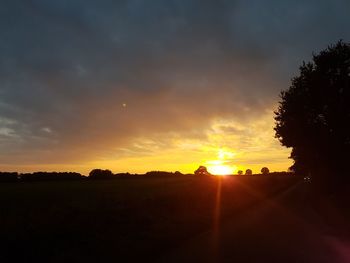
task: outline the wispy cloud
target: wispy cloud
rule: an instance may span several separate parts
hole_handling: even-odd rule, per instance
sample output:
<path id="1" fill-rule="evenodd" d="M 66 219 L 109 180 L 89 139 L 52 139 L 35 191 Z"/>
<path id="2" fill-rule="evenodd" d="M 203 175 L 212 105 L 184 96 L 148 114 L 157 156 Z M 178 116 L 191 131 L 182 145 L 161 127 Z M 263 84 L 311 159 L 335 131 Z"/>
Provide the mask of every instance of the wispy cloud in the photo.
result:
<path id="1" fill-rule="evenodd" d="M 350 3 L 341 0 L 329 2 L 311 1 L 202 1 L 196 0 L 164 1 L 59 1 L 27 1 L 15 0 L 3 3 L 0 12 L 1 39 L 0 44 L 0 119 L 5 121 L 0 121 L 0 167 L 40 167 L 92 167 L 100 158 L 116 167 L 126 158 L 155 158 L 154 166 L 168 165 L 169 169 L 177 165 L 189 169 L 187 162 L 197 163 L 210 156 L 197 145 L 216 148 L 227 146 L 237 153 L 237 163 L 259 162 L 253 145 L 263 145 L 273 162 L 279 163 L 289 155 L 274 141 L 272 131 L 273 119 L 264 117 L 276 104 L 279 91 L 288 87 L 290 79 L 303 59 L 309 58 L 312 53 L 341 38 L 347 40 L 350 36 L 348 11 Z M 186 162 L 181 166 L 181 153 L 175 151 L 188 151 Z M 268 131 L 261 128 L 266 123 Z"/>

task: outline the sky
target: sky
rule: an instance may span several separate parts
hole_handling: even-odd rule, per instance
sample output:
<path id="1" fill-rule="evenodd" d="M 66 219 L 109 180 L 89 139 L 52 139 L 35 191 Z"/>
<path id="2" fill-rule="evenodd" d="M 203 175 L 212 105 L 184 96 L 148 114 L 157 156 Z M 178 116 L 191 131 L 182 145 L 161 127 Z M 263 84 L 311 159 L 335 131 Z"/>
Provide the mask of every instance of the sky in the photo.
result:
<path id="1" fill-rule="evenodd" d="M 279 93 L 290 86 L 291 78 L 296 75 L 302 62 L 311 60 L 312 55 L 341 39 L 348 42 L 350 38 L 350 4 L 348 0 L 318 1 L 198 0 L 98 0 L 4 0 L 0 5 L 0 170 L 26 172 L 42 170 L 49 171 L 75 171 L 87 173 L 93 168 L 110 169 L 114 172 L 140 173 L 153 170 L 192 172 L 201 164 L 209 167 L 224 166 L 233 172 L 250 168 L 257 173 L 265 165 L 272 171 L 286 171 L 293 161 L 288 158 L 291 150 L 281 146 L 274 136 L 274 110 L 278 108 Z"/>

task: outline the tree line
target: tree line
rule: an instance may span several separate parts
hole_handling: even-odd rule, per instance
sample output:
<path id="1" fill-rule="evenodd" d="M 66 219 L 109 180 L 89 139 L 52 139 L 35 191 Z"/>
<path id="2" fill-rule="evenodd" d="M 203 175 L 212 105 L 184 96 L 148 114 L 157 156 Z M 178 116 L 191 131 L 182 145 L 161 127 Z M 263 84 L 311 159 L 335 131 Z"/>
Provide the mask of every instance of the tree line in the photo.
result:
<path id="1" fill-rule="evenodd" d="M 29 173 L 7 172 L 0 172 L 0 182 L 23 182 L 46 181 L 74 180 L 84 180 L 105 179 L 137 177 L 167 177 L 180 176 L 185 175 L 178 171 L 174 172 L 158 171 L 150 171 L 144 174 L 131 174 L 127 172 L 125 173 L 114 173 L 110 170 L 106 169 L 93 169 L 87 176 L 80 173 L 74 172 L 37 172 Z"/>
<path id="2" fill-rule="evenodd" d="M 260 171 L 260 174 L 263 175 L 292 175 L 295 173 L 291 172 L 270 172 L 269 168 L 265 167 L 262 167 Z M 208 171 L 206 167 L 201 165 L 198 169 L 194 171 L 194 175 L 199 176 L 209 176 L 213 175 Z M 232 174 L 230 175 L 234 175 L 243 176 L 241 175 L 250 176 L 256 175 L 258 174 L 254 174 L 252 170 L 248 168 L 248 169 L 245 170 L 245 172 L 244 174 L 242 170 L 238 170 L 236 174 Z"/>
<path id="3" fill-rule="evenodd" d="M 124 178 L 136 178 L 140 177 L 145 178 L 168 177 L 191 176 L 204 176 L 202 175 L 212 176 L 206 169 L 204 166 L 200 166 L 193 174 L 184 174 L 178 171 L 174 172 L 158 171 L 150 171 L 143 174 L 119 173 L 114 173 L 110 170 L 106 169 L 95 169 L 91 170 L 88 176 L 75 172 L 37 172 L 29 173 L 7 172 L 0 172 L 0 182 L 25 182 L 48 181 L 56 181 L 89 180 L 109 179 Z M 266 175 L 290 175 L 293 173 L 287 172 L 276 172 L 270 173 L 263 169 L 261 170 L 261 174 Z M 246 170 L 250 170 L 244 174 L 246 175 L 254 175 L 251 171 L 250 169 Z M 243 175 L 239 170 L 236 175 Z"/>

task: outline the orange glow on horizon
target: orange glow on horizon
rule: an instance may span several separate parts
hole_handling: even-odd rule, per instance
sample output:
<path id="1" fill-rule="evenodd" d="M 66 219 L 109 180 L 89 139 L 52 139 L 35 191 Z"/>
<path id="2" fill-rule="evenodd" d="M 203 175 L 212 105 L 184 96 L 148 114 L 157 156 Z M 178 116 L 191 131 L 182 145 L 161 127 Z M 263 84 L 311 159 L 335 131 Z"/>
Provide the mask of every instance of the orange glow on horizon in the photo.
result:
<path id="1" fill-rule="evenodd" d="M 196 132 L 206 138 L 194 136 L 179 132 L 168 132 L 153 134 L 146 134 L 122 141 L 121 146 L 112 141 L 102 147 L 90 147 L 85 152 L 85 148 L 77 149 L 68 161 L 62 151 L 57 152 L 57 159 L 51 160 L 45 160 L 45 156 L 40 155 L 34 160 L 41 160 L 40 163 L 27 161 L 20 165 L 18 160 L 13 163 L 0 163 L 0 170 L 24 172 L 43 171 L 75 171 L 88 175 L 91 170 L 96 168 L 109 169 L 115 173 L 144 173 L 155 170 L 172 172 L 179 171 L 183 173 L 193 173 L 200 165 L 204 165 L 211 174 L 220 175 L 237 174 L 238 170 L 251 169 L 254 173 L 259 172 L 264 165 L 272 171 L 286 171 L 294 162 L 289 158 L 291 149 L 283 148 L 274 136 L 272 110 L 243 124 L 233 119 L 214 119 L 209 122 L 207 128 Z M 92 146 L 95 142 L 91 138 Z"/>
<path id="2" fill-rule="evenodd" d="M 208 166 L 208 168 L 207 168 L 210 174 L 217 175 L 221 176 L 234 174 L 238 168 L 226 165 L 210 165 L 212 166 Z"/>

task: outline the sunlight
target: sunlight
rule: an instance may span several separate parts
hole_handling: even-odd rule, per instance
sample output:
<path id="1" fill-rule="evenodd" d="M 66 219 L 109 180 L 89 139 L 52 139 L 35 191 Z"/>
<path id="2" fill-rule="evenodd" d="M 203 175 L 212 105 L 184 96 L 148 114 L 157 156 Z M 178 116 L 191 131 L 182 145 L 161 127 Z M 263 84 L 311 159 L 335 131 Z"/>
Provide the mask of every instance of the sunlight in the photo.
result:
<path id="1" fill-rule="evenodd" d="M 235 153 L 226 148 L 221 148 L 217 150 L 217 158 L 219 159 L 207 161 L 207 168 L 208 172 L 214 175 L 218 175 L 221 176 L 234 174 L 237 170 L 237 166 L 227 165 L 231 163 L 232 159 L 235 155 Z"/>
<path id="2" fill-rule="evenodd" d="M 226 165 L 210 165 L 212 166 L 208 166 L 207 168 L 210 173 L 214 175 L 218 175 L 220 176 L 234 174 L 234 173 L 236 169 L 237 168 Z"/>

